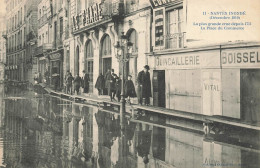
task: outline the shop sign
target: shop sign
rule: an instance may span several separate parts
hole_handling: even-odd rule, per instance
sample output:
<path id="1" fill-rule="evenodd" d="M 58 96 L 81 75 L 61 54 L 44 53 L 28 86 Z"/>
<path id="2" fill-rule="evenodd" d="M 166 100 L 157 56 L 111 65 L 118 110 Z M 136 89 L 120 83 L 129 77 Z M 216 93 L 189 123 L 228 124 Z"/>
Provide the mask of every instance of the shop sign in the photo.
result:
<path id="1" fill-rule="evenodd" d="M 212 69 L 210 70 L 206 69 L 208 70 L 203 70 L 201 74 L 202 74 L 202 88 L 203 112 L 204 115 L 222 115 L 222 110 L 221 91 L 221 70 L 219 69 Z"/>
<path id="2" fill-rule="evenodd" d="M 82 25 L 85 26 L 89 24 L 94 23 L 101 20 L 102 18 L 102 12 L 101 3 L 97 3 L 93 5 L 84 10 L 79 14 L 75 16 L 73 16 L 73 21 L 74 27 L 75 29 L 79 28 L 80 24 L 84 24 Z"/>
<path id="3" fill-rule="evenodd" d="M 258 48 L 248 48 L 242 49 L 227 49 L 222 51 L 221 54 L 221 63 L 223 68 L 247 68 L 245 67 L 254 68 L 260 68 L 260 49 Z"/>
<path id="4" fill-rule="evenodd" d="M 41 57 L 40 56 L 39 61 L 45 60 L 46 58 L 45 57 Z"/>
<path id="5" fill-rule="evenodd" d="M 220 56 L 219 51 L 207 51 L 203 52 L 189 53 L 184 53 L 168 55 L 164 56 L 165 55 L 159 56 L 157 56 L 155 61 L 155 65 L 157 69 L 183 69 L 202 68 L 220 68 Z"/>
<path id="6" fill-rule="evenodd" d="M 51 60 L 61 59 L 61 54 L 59 53 L 54 53 L 56 54 L 51 54 L 50 57 Z"/>
<path id="7" fill-rule="evenodd" d="M 150 2 L 152 6 L 152 7 L 156 7 L 164 5 L 169 3 L 172 2 L 177 1 L 175 0 L 150 0 Z"/>
<path id="8" fill-rule="evenodd" d="M 165 19 L 164 21 L 165 17 L 165 10 L 160 8 L 161 9 L 155 10 L 154 11 L 154 19 L 155 27 L 154 31 L 155 37 L 155 46 L 156 48 L 162 46 L 164 46 L 164 28 L 165 24 L 164 26 Z"/>

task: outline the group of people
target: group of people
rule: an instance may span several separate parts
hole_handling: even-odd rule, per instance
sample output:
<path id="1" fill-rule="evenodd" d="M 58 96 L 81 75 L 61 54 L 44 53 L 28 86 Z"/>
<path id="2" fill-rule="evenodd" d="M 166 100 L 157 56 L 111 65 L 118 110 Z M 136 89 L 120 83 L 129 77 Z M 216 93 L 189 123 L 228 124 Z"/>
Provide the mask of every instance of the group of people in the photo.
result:
<path id="1" fill-rule="evenodd" d="M 110 70 L 109 68 L 108 70 L 105 75 L 105 76 L 101 73 L 98 77 L 94 88 L 98 89 L 98 95 L 102 95 L 105 90 L 107 90 L 111 101 L 115 100 L 115 95 L 117 98 L 119 102 L 121 98 L 121 88 L 122 82 L 120 74 L 119 76 L 114 73 L 114 69 Z M 143 99 L 145 99 L 145 105 L 149 105 L 150 104 L 151 90 L 151 83 L 150 79 L 149 66 L 145 65 L 143 70 L 138 73 L 138 79 L 137 77 L 138 86 L 138 102 L 139 104 L 143 104 Z M 128 98 L 128 102 L 130 103 L 130 98 L 132 98 L 137 97 L 134 84 L 132 80 L 132 76 L 128 75 L 126 82 L 124 84 L 125 97 Z"/>
<path id="2" fill-rule="evenodd" d="M 119 75 L 119 76 L 114 73 L 114 69 L 110 70 L 111 69 L 108 69 L 104 77 L 102 74 L 102 72 L 97 79 L 95 86 L 96 89 L 98 89 L 98 94 L 101 95 L 107 90 L 109 96 L 111 101 L 115 100 L 115 96 L 116 96 L 118 101 L 122 100 L 121 99 L 121 90 L 122 82 L 121 75 Z M 128 98 L 128 102 L 130 103 L 130 97 L 136 97 L 136 94 L 134 84 L 132 80 L 131 81 L 132 76 L 130 75 L 128 75 L 128 77 L 124 85 L 125 93 L 125 97 Z"/>
<path id="3" fill-rule="evenodd" d="M 89 91 L 89 83 L 90 79 L 88 74 L 87 74 L 85 70 L 83 70 L 83 77 L 80 77 L 78 73 L 77 73 L 75 77 L 72 76 L 71 72 L 67 71 L 66 75 L 65 76 L 65 85 L 66 87 L 65 92 L 68 94 L 73 94 L 74 92 L 78 95 L 80 91 L 80 87 L 84 88 L 83 89 L 83 93 L 88 93 Z"/>
<path id="4" fill-rule="evenodd" d="M 111 101 L 115 100 L 115 95 L 118 101 L 122 100 L 121 99 L 121 93 L 122 79 L 120 74 L 119 76 L 114 73 L 114 69 L 108 69 L 104 76 L 101 72 L 97 79 L 95 87 L 98 91 L 98 95 L 107 94 L 110 96 Z M 80 87 L 84 88 L 83 89 L 83 93 L 89 93 L 89 85 L 90 79 L 88 73 L 83 69 L 83 77 L 81 77 L 77 73 L 75 77 L 72 76 L 71 72 L 67 71 L 65 78 L 65 93 L 70 94 L 76 93 L 78 95 L 80 91 Z M 138 83 L 138 103 L 142 105 L 143 103 L 143 99 L 145 99 L 144 105 L 150 105 L 151 89 L 151 83 L 150 79 L 149 66 L 145 65 L 143 70 L 138 73 L 137 81 Z M 134 98 L 137 97 L 134 84 L 132 80 L 132 76 L 128 75 L 127 79 L 124 84 L 124 90 L 125 94 L 124 95 L 127 99 L 130 104 L 130 98 Z M 34 77 L 35 83 L 41 83 L 41 74 L 36 72 Z M 54 88 L 57 89 L 59 78 L 59 74 L 55 75 L 57 76 L 53 76 Z M 48 81 L 49 77 L 49 73 L 47 70 L 44 76 Z"/>

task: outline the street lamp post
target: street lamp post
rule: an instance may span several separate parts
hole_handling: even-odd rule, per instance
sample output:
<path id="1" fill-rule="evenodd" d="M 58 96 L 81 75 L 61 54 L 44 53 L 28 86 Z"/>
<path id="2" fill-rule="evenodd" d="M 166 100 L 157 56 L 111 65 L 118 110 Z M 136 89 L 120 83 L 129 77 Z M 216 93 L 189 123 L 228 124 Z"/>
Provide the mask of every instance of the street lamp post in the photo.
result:
<path id="1" fill-rule="evenodd" d="M 119 63 L 120 64 L 121 64 L 122 77 L 121 82 L 121 99 L 120 116 L 120 121 L 121 129 L 125 128 L 124 127 L 124 123 L 125 107 L 126 100 L 125 99 L 125 92 L 124 85 L 126 76 L 125 71 L 125 65 L 129 60 L 129 58 L 132 52 L 132 49 L 133 43 L 132 43 L 128 41 L 128 38 L 125 34 L 124 36 L 124 32 L 123 31 L 120 40 L 121 41 L 117 41 L 117 43 L 115 46 L 116 51 L 116 55 L 115 55 Z"/>

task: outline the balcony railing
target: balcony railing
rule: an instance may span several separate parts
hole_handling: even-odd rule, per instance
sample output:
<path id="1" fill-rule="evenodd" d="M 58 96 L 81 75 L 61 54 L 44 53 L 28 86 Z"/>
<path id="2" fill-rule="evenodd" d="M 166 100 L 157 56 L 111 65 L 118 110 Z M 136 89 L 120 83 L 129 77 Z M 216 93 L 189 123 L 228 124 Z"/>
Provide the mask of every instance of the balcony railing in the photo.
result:
<path id="1" fill-rule="evenodd" d="M 155 46 L 154 50 L 159 50 L 172 49 L 176 49 L 183 48 L 185 47 L 186 37 L 186 32 L 183 32 L 181 33 L 167 34 L 162 37 L 163 41 L 165 45 L 157 46 Z"/>

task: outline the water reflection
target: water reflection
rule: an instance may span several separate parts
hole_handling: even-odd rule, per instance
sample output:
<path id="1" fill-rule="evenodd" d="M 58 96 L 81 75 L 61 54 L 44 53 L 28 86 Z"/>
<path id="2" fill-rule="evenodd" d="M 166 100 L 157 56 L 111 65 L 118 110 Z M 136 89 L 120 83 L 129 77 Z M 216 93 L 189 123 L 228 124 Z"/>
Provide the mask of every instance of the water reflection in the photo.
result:
<path id="1" fill-rule="evenodd" d="M 43 167 L 53 168 L 60 167 L 68 168 L 76 167 L 105 168 L 110 167 L 121 168 L 162 167 L 169 168 L 173 167 L 186 168 L 215 167 L 248 167 L 258 167 L 259 163 L 259 150 L 251 151 L 245 148 L 215 142 L 198 133 L 175 128 L 166 128 L 154 126 L 148 122 L 162 120 L 155 116 L 146 118 L 146 123 L 142 122 L 132 122 L 127 117 L 124 129 L 120 128 L 120 119 L 119 114 L 104 112 L 95 107 L 81 105 L 73 103 L 69 101 L 45 95 L 26 99 L 1 99 L 0 102 L 0 124 L 1 127 L 0 132 L 0 162 L 2 166 L 11 167 L 24 167 L 28 168 Z M 164 118 L 162 122 L 166 122 Z"/>

